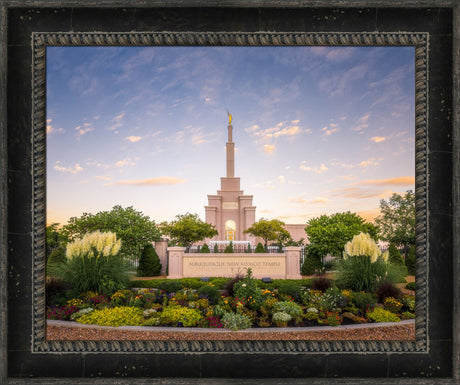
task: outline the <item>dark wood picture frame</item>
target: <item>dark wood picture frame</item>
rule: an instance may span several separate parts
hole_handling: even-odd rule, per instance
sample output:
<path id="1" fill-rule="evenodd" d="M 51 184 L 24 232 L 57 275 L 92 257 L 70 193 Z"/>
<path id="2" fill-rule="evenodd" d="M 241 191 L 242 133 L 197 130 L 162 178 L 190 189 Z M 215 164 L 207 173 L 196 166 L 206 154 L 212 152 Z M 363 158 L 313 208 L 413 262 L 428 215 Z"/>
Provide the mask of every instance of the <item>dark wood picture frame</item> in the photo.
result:
<path id="1" fill-rule="evenodd" d="M 459 77 L 459 3 L 455 1 L 411 1 L 408 5 L 387 1 L 271 1 L 149 1 L 81 1 L 5 0 L 0 7 L 1 35 L 0 175 L 1 197 L 0 225 L 1 287 L 1 323 L 0 378 L 9 383 L 87 383 L 98 377 L 119 377 L 118 383 L 150 383 L 250 383 L 251 379 L 263 378 L 266 383 L 413 383 L 458 383 L 460 376 L 459 340 L 460 336 L 459 233 Z M 416 49 L 416 119 L 417 279 L 416 341 L 214 341 L 101 341 L 46 341 L 44 311 L 44 232 L 46 220 L 46 148 L 45 133 L 46 111 L 46 45 L 410 45 Z M 94 383 L 114 383 L 112 379 L 95 379 Z"/>

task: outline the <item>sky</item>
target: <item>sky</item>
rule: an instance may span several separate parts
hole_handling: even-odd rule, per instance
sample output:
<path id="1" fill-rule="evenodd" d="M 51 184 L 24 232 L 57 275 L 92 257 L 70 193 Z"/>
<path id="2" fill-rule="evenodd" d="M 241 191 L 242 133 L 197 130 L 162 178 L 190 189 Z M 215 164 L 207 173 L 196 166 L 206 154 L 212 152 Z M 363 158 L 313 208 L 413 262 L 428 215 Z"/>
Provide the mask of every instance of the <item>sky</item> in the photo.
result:
<path id="1" fill-rule="evenodd" d="M 196 213 L 204 220 L 208 194 L 215 194 L 226 171 L 227 109 L 231 112 L 235 147 L 235 176 L 240 177 L 244 194 L 253 195 L 257 218 L 279 219 L 287 223 L 306 223 L 310 218 L 352 210 L 371 222 L 379 213 L 379 201 L 414 188 L 415 167 L 414 72 L 414 47 L 47 47 L 47 223 L 66 224 L 69 218 L 109 210 L 115 205 L 132 206 L 158 223 L 173 220 L 177 214 Z"/>

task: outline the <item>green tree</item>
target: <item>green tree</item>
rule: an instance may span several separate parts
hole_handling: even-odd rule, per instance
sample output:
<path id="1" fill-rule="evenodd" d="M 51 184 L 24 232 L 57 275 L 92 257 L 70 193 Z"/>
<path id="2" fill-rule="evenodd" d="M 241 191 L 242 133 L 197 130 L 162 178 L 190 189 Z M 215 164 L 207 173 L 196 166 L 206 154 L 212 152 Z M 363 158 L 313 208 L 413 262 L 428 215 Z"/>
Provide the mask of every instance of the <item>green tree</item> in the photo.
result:
<path id="1" fill-rule="evenodd" d="M 163 222 L 160 227 L 162 233 L 169 236 L 180 245 L 189 249 L 191 245 L 195 242 L 201 241 L 206 238 L 211 238 L 218 234 L 218 233 L 214 226 L 201 220 L 197 214 L 186 213 L 185 215 L 176 215 L 175 220 L 169 223 Z"/>
<path id="2" fill-rule="evenodd" d="M 370 223 L 366 222 L 363 218 L 356 214 L 356 213 L 347 212 L 329 215 L 324 215 L 310 219 L 305 229 L 311 246 L 315 248 L 315 253 L 321 258 L 329 254 L 333 256 L 342 256 L 345 244 L 353 239 L 353 237 L 361 232 L 367 233 L 375 240 L 377 241 L 378 227 Z"/>
<path id="3" fill-rule="evenodd" d="M 61 276 L 63 267 L 67 261 L 66 252 L 65 247 L 61 245 L 53 249 L 53 250 L 48 258 L 46 266 L 46 275 L 50 277 L 57 277 Z"/>
<path id="4" fill-rule="evenodd" d="M 406 258 L 405 263 L 409 274 L 411 275 L 415 275 L 415 263 L 416 253 L 415 246 L 412 245 Z"/>
<path id="5" fill-rule="evenodd" d="M 210 253 L 210 251 L 209 246 L 205 243 L 204 243 L 200 250 L 200 253 Z"/>
<path id="6" fill-rule="evenodd" d="M 383 199 L 380 202 L 380 209 L 381 215 L 375 219 L 380 228 L 380 235 L 381 239 L 389 242 L 404 248 L 404 254 L 407 256 L 409 248 L 413 245 L 415 245 L 415 195 L 412 190 L 408 190 L 404 195 L 401 195 L 394 193 L 387 201 Z"/>
<path id="7" fill-rule="evenodd" d="M 155 249 L 152 244 L 147 244 L 143 249 L 139 262 L 139 265 L 137 271 L 137 275 L 141 277 L 146 277 L 159 276 L 161 272 L 161 268 L 162 266 L 158 255 Z"/>
<path id="8" fill-rule="evenodd" d="M 403 265 L 404 265 L 404 262 L 400 253 L 396 246 L 392 243 L 389 246 L 388 250 L 389 254 L 389 262 L 394 264 Z"/>
<path id="9" fill-rule="evenodd" d="M 60 247 L 64 247 L 68 240 L 66 238 L 58 228 L 60 223 L 53 223 L 50 225 L 46 226 L 45 245 L 46 243 L 46 261 L 50 257 L 54 250 Z"/>
<path id="10" fill-rule="evenodd" d="M 254 253 L 266 253 L 266 250 L 262 244 L 262 243 L 259 242 L 256 247 L 254 251 Z"/>
<path id="11" fill-rule="evenodd" d="M 262 238 L 264 241 L 264 246 L 267 251 L 268 241 L 277 241 L 281 242 L 290 238 L 289 232 L 283 227 L 285 223 L 281 221 L 276 219 L 272 220 L 261 218 L 259 221 L 255 222 L 252 226 L 242 232 L 247 233 L 254 235 L 253 236 Z"/>
<path id="12" fill-rule="evenodd" d="M 86 233 L 98 230 L 103 231 L 110 231 L 116 233 L 118 239 L 122 239 L 122 247 L 119 253 L 125 257 L 139 258 L 141 254 L 143 246 L 149 243 L 160 239 L 160 233 L 154 221 L 140 212 L 135 210 L 132 206 L 126 208 L 116 205 L 109 211 L 103 211 L 96 214 L 84 213 L 80 218 L 72 217 L 63 228 L 63 234 L 71 240 L 85 235 Z"/>
<path id="13" fill-rule="evenodd" d="M 226 247 L 224 251 L 224 253 L 232 253 L 234 252 L 233 248 L 233 244 L 230 240 L 230 242 Z"/>

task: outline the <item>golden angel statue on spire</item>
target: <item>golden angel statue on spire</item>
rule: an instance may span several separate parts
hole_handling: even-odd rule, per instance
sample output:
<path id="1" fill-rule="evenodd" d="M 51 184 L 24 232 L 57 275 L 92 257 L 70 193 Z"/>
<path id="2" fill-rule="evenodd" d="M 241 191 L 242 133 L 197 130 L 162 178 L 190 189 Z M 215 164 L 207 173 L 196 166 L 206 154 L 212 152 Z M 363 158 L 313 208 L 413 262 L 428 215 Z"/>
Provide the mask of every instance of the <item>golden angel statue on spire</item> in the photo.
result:
<path id="1" fill-rule="evenodd" d="M 229 117 L 229 125 L 231 125 L 232 121 L 232 116 L 229 112 L 227 108 L 227 113 Z"/>

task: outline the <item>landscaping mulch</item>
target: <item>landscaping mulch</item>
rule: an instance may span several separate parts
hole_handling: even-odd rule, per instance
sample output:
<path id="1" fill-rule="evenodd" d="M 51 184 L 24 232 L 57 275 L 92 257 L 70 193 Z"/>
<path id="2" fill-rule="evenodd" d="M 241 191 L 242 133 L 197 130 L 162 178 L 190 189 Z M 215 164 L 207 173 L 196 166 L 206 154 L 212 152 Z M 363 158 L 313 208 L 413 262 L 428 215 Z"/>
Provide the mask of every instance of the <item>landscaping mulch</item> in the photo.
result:
<path id="1" fill-rule="evenodd" d="M 48 321 L 47 330 L 47 340 L 160 340 L 294 340 L 401 340 L 415 340 L 415 325 L 413 320 L 399 323 L 377 324 L 368 324 L 332 327 L 298 328 L 271 328 L 249 329 L 233 332 L 228 330 L 216 329 L 178 328 L 170 328 L 126 327 L 106 327 L 90 325 L 82 325 L 70 322 Z"/>

